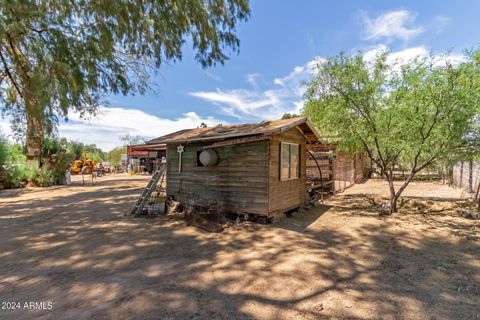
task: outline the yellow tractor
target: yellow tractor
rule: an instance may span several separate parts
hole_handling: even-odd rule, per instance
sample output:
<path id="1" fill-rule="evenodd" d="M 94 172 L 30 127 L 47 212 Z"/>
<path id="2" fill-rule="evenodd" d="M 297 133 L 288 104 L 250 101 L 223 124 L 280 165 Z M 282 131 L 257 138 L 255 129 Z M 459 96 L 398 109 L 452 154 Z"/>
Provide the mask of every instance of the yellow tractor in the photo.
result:
<path id="1" fill-rule="evenodd" d="M 84 151 L 83 155 L 83 159 L 78 160 L 74 160 L 70 169 L 71 174 L 81 174 L 84 167 L 89 167 L 88 173 L 91 173 L 96 164 L 95 160 L 93 160 L 87 159 L 87 154 L 91 152 L 89 151 Z"/>

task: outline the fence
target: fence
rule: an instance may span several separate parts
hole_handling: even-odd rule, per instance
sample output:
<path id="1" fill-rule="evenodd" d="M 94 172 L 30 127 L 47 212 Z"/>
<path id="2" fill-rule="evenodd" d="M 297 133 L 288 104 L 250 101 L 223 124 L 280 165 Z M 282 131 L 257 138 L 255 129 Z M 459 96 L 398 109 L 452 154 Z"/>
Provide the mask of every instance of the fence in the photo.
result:
<path id="1" fill-rule="evenodd" d="M 358 153 L 353 156 L 350 156 L 341 152 L 338 152 L 335 160 L 334 161 L 334 190 L 338 192 L 338 191 L 342 191 L 363 179 L 364 175 L 364 170 L 365 166 L 364 161 L 364 156 L 362 153 Z"/>
<path id="2" fill-rule="evenodd" d="M 467 192 L 475 194 L 479 185 L 480 181 L 480 164 L 471 161 L 458 163 L 453 167 L 453 184 L 456 186 L 461 188 Z"/>
<path id="3" fill-rule="evenodd" d="M 307 157 L 307 184 L 311 186 L 318 186 L 322 180 L 323 192 L 330 193 L 340 192 L 360 181 L 365 177 L 366 159 L 364 153 L 358 153 L 354 155 L 349 155 L 342 152 L 337 152 L 335 145 L 319 144 L 317 145 L 309 145 L 308 147 L 311 153 Z M 321 180 L 317 165 L 321 168 Z"/>
<path id="4" fill-rule="evenodd" d="M 317 144 L 308 145 L 309 152 L 307 154 L 306 164 L 307 184 L 312 189 L 316 189 L 324 194 L 328 194 L 333 193 L 333 172 L 334 174 L 333 160 L 335 153 L 335 145 Z M 318 171 L 320 167 L 321 173 Z"/>

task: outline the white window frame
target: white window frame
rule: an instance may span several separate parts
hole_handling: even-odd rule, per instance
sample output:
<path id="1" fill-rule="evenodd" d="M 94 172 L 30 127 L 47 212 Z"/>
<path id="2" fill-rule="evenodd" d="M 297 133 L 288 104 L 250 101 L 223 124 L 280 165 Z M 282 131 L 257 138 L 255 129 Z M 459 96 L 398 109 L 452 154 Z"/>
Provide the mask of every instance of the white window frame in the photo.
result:
<path id="1" fill-rule="evenodd" d="M 280 181 L 285 181 L 299 179 L 301 174 L 300 172 L 301 156 L 301 145 L 298 143 L 294 143 L 282 141 L 280 143 L 279 165 L 279 177 Z M 291 174 L 291 163 L 292 161 L 290 145 L 293 145 L 298 147 L 298 159 L 297 168 L 296 173 L 297 171 L 297 176 L 292 177 Z M 283 159 L 282 160 L 283 148 L 287 145 L 289 149 L 288 168 L 288 177 L 282 177 Z"/>

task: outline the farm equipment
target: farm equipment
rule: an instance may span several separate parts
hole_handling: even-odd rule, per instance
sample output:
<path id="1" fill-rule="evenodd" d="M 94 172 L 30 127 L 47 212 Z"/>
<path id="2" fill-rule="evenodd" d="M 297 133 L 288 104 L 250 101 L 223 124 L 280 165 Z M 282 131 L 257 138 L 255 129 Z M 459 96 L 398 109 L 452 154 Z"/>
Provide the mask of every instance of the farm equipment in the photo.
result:
<path id="1" fill-rule="evenodd" d="M 95 160 L 87 159 L 87 155 L 90 151 L 84 151 L 83 155 L 83 159 L 78 160 L 74 160 L 70 169 L 71 174 L 90 173 L 92 172 L 96 164 Z M 89 172 L 84 172 L 87 171 Z"/>

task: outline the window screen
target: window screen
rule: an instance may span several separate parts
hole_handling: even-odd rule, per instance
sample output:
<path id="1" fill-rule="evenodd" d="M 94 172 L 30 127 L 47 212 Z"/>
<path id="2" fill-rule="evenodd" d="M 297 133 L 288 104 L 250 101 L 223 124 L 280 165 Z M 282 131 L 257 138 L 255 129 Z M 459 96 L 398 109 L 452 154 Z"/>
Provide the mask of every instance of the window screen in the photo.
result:
<path id="1" fill-rule="evenodd" d="M 280 158 L 280 180 L 286 180 L 299 178 L 300 151 L 300 147 L 299 144 L 295 144 L 291 143 L 281 142 L 280 149 L 281 149 Z"/>

